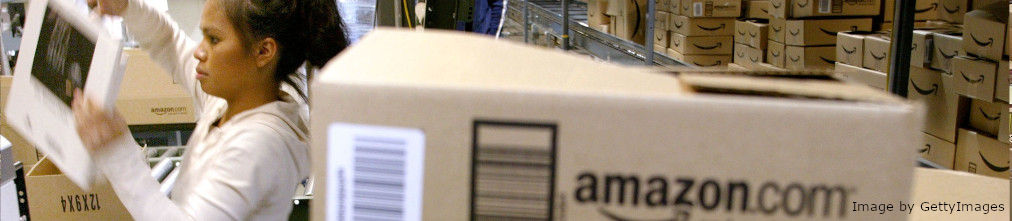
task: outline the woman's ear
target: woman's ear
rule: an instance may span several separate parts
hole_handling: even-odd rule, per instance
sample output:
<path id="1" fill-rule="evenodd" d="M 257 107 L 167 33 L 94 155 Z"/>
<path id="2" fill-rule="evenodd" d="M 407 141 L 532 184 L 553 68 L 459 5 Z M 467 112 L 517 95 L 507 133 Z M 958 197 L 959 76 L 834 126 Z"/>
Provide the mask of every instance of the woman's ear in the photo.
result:
<path id="1" fill-rule="evenodd" d="M 267 37 L 269 38 L 265 38 L 258 43 L 256 45 L 254 52 L 254 54 L 257 66 L 261 68 L 265 67 L 271 64 L 275 59 L 275 57 L 279 56 L 278 49 L 278 45 L 275 39 Z"/>

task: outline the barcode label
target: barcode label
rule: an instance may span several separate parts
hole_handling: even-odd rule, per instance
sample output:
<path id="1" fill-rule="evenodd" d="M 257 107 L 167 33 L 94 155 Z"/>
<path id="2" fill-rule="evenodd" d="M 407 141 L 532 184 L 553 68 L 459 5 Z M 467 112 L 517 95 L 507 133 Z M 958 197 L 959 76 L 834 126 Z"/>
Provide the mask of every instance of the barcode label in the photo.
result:
<path id="1" fill-rule="evenodd" d="M 827 13 L 831 12 L 831 0 L 819 0 L 819 5 L 818 3 L 819 10 L 818 8 L 819 13 Z"/>
<path id="2" fill-rule="evenodd" d="M 924 63 L 929 64 L 930 64 L 933 56 L 932 57 L 933 45 L 933 39 L 927 38 L 924 45 L 920 50 L 923 55 L 925 59 Z"/>
<path id="3" fill-rule="evenodd" d="M 337 199 L 328 203 L 326 216 L 328 220 L 421 220 L 422 191 L 424 166 L 424 135 L 420 130 L 412 129 L 338 123 L 333 123 L 328 129 L 328 144 L 327 199 Z"/>
<path id="4" fill-rule="evenodd" d="M 550 220 L 552 216 L 555 169 L 555 143 L 556 129 L 555 125 L 479 121 L 474 124 L 472 187 L 472 220 Z"/>
<path id="5" fill-rule="evenodd" d="M 703 3 L 701 2 L 697 2 L 693 3 L 693 16 L 703 16 Z"/>

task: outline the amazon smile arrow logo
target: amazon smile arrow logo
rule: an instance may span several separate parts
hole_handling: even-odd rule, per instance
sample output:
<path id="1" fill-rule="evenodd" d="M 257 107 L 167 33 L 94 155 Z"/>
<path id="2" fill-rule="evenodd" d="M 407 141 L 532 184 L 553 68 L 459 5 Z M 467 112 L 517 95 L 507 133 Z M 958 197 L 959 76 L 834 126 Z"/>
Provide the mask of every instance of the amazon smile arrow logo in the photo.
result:
<path id="1" fill-rule="evenodd" d="M 916 91 L 920 94 L 925 95 L 933 94 L 937 91 L 938 87 L 938 84 L 932 84 L 932 88 L 930 89 L 924 89 L 919 86 L 913 81 L 911 81 L 911 83 L 915 90 Z"/>
<path id="2" fill-rule="evenodd" d="M 986 42 L 981 41 L 976 38 L 973 34 L 974 33 L 970 33 L 970 36 L 974 43 L 982 47 L 986 47 L 990 45 L 994 42 L 993 38 L 988 38 L 988 41 Z"/>
<path id="3" fill-rule="evenodd" d="M 709 28 L 699 25 L 697 25 L 697 27 L 703 30 L 708 31 L 715 31 L 721 29 L 723 29 L 725 26 L 725 24 L 721 24 L 718 26 L 713 28 Z"/>
<path id="4" fill-rule="evenodd" d="M 984 76 L 982 73 L 979 77 L 979 79 L 972 79 L 964 73 L 965 72 L 960 71 L 961 74 L 964 79 L 969 83 L 974 84 L 980 83 L 984 80 Z"/>
<path id="5" fill-rule="evenodd" d="M 1004 172 L 1009 170 L 1009 166 L 1001 167 L 993 164 L 989 161 L 983 156 L 982 152 L 978 151 L 979 156 L 980 156 L 982 161 L 984 162 L 987 167 L 993 171 L 1000 172 Z"/>
<path id="6" fill-rule="evenodd" d="M 985 118 L 986 119 L 990 121 L 995 121 L 999 119 L 1000 115 L 1000 113 L 994 115 L 993 117 L 987 114 L 983 109 L 979 107 L 978 109 L 979 111 Z"/>

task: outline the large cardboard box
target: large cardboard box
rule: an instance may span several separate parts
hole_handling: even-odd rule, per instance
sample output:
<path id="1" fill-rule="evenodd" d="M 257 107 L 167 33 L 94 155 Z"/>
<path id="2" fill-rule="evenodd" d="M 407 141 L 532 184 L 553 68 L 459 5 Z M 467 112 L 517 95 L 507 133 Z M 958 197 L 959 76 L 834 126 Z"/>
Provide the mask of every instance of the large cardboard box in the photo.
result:
<path id="1" fill-rule="evenodd" d="M 761 50 L 765 50 L 768 42 L 768 23 L 761 23 L 755 20 L 749 20 L 745 21 L 735 21 L 734 42 L 745 44 L 751 47 L 758 48 Z"/>
<path id="2" fill-rule="evenodd" d="M 786 32 L 784 44 L 792 46 L 813 46 L 836 45 L 837 32 L 848 31 L 872 31 L 871 26 L 872 22 L 871 18 L 848 18 L 844 19 L 823 19 L 801 20 L 786 20 L 785 27 Z"/>
<path id="3" fill-rule="evenodd" d="M 1006 29 L 1008 18 L 1008 14 L 1002 14 L 996 15 L 983 10 L 974 10 L 966 14 L 964 19 L 965 23 L 963 32 L 964 40 L 962 44 L 965 53 L 988 59 L 994 61 L 1001 60 L 1005 49 Z M 997 16 L 1005 16 L 1003 19 Z"/>
<path id="4" fill-rule="evenodd" d="M 785 28 L 786 24 L 786 19 L 773 18 L 769 20 L 769 40 L 784 43 L 786 34 Z"/>
<path id="5" fill-rule="evenodd" d="M 845 81 L 857 83 L 869 86 L 881 90 L 886 91 L 888 88 L 888 78 L 886 73 L 876 71 L 846 64 L 838 62 L 835 65 L 834 72 L 837 77 Z"/>
<path id="6" fill-rule="evenodd" d="M 748 19 L 770 19 L 771 17 L 769 12 L 770 6 L 770 1 L 766 0 L 745 0 L 744 3 L 744 17 Z"/>
<path id="7" fill-rule="evenodd" d="M 1000 0 L 972 0 L 971 3 L 971 10 L 974 10 L 983 9 L 987 6 L 991 4 L 1003 2 L 1007 5 L 1008 1 Z"/>
<path id="8" fill-rule="evenodd" d="M 1008 177 L 1002 178 L 989 177 L 957 171 L 948 170 L 915 168 L 912 199 L 903 203 L 914 203 L 917 209 L 912 209 L 909 221 L 940 221 L 963 220 L 1009 220 L 1009 191 L 1010 183 Z M 958 211 L 951 211 L 952 209 L 941 210 L 940 208 L 949 206 L 958 206 Z"/>
<path id="9" fill-rule="evenodd" d="M 816 70 L 823 69 L 830 70 L 834 69 L 835 61 L 835 46 L 812 46 L 808 47 L 790 46 L 786 46 L 785 51 L 785 68 L 792 70 Z"/>
<path id="10" fill-rule="evenodd" d="M 909 199 L 916 147 L 922 138 L 920 132 L 909 130 L 921 123 L 918 108 L 888 94 L 834 82 L 681 74 L 678 80 L 670 75 L 594 61 L 586 57 L 460 33 L 374 30 L 323 68 L 312 84 L 311 139 L 316 199 L 312 205 L 313 220 L 332 220 L 368 212 L 360 207 L 377 196 L 363 195 L 363 181 L 373 175 L 402 180 L 404 188 L 385 189 L 411 200 L 391 203 L 396 208 L 405 208 L 401 219 L 446 220 L 526 218 L 542 220 L 671 219 L 690 217 L 706 220 L 905 220 L 906 213 L 847 213 L 851 202 L 895 202 Z M 800 96 L 768 97 L 726 94 L 690 94 L 682 84 L 704 91 L 721 85 L 738 93 L 752 89 L 796 91 Z M 387 166 L 407 174 L 368 173 L 369 166 Z M 392 66 L 376 56 L 405 62 Z M 855 136 L 841 136 L 841 131 L 853 131 Z M 372 158 L 385 165 L 365 164 Z M 759 213 L 747 208 L 762 208 L 770 212 Z M 813 95 L 846 99 L 817 99 Z M 691 202 L 693 206 L 681 207 L 682 201 Z M 485 54 L 502 59 L 489 60 Z M 477 57 L 474 48 L 483 48 Z"/>
<path id="11" fill-rule="evenodd" d="M 615 18 L 615 23 L 611 24 L 615 26 L 615 35 L 620 38 L 628 40 L 642 45 L 645 41 L 644 35 L 645 37 L 645 17 L 642 15 L 633 14 L 629 14 L 626 16 L 614 16 L 611 18 Z"/>
<path id="12" fill-rule="evenodd" d="M 670 42 L 669 47 L 678 53 L 689 55 L 731 55 L 733 48 L 733 36 L 694 36 L 690 37 L 675 33 L 670 36 Z"/>
<path id="13" fill-rule="evenodd" d="M 972 57 L 959 56 L 953 59 L 953 73 L 956 79 L 955 88 L 956 93 L 961 95 L 980 100 L 991 102 L 997 101 L 995 92 L 999 91 L 997 87 L 1004 87 L 1008 85 L 1007 80 L 1004 82 L 997 82 L 999 67 L 1002 67 L 1007 66 L 1007 61 L 1002 61 L 1003 66 L 1001 66 L 997 63 L 978 58 Z"/>
<path id="14" fill-rule="evenodd" d="M 964 16 L 970 6 L 969 4 L 969 0 L 939 0 L 940 10 L 937 10 L 939 14 L 938 19 L 948 22 L 953 23 L 963 23 Z"/>
<path id="15" fill-rule="evenodd" d="M 696 54 L 683 54 L 676 51 L 672 49 L 668 49 L 667 54 L 674 59 L 684 62 L 686 64 L 692 65 L 700 67 L 722 67 L 732 62 L 732 55 L 729 54 L 725 55 L 718 55 Z"/>
<path id="16" fill-rule="evenodd" d="M 685 36 L 729 36 L 733 35 L 735 18 L 692 18 L 684 16 L 675 16 L 671 24 L 669 24 L 674 32 L 678 33 Z"/>
<path id="17" fill-rule="evenodd" d="M 103 179 L 91 187 L 91 191 L 85 191 L 81 189 L 60 172 L 58 168 L 50 161 L 43 158 L 25 175 L 25 182 L 30 216 L 32 220 L 132 220 L 131 216 L 120 201 L 108 182 Z"/>
<path id="18" fill-rule="evenodd" d="M 948 169 L 952 169 L 955 156 L 956 148 L 955 144 L 938 138 L 924 132 L 924 144 L 920 146 L 919 152 L 921 157 L 944 167 Z"/>
<path id="19" fill-rule="evenodd" d="M 837 36 L 836 49 L 836 62 L 846 64 L 858 67 L 862 67 L 864 52 L 864 39 L 870 33 L 862 32 L 839 32 Z"/>
<path id="20" fill-rule="evenodd" d="M 766 56 L 767 63 L 780 68 L 785 68 L 786 62 L 786 56 L 785 52 L 786 46 L 781 43 L 771 40 L 768 45 Z"/>
<path id="21" fill-rule="evenodd" d="M 994 138 L 966 129 L 959 129 L 959 134 L 954 165 L 954 169 L 984 175 L 1006 179 L 1010 179 L 1009 166 L 1009 144 L 1001 142 Z"/>
<path id="22" fill-rule="evenodd" d="M 197 110 L 195 109 L 193 96 L 184 90 L 181 84 L 175 83 L 171 76 L 160 66 L 151 59 L 147 52 L 139 49 L 125 49 L 123 53 L 129 58 L 121 85 L 120 93 L 116 101 L 117 108 L 129 125 L 181 124 L 195 123 Z"/>
<path id="23" fill-rule="evenodd" d="M 953 32 L 946 32 L 944 33 L 937 33 L 933 34 L 933 43 L 932 45 L 933 51 L 931 59 L 931 68 L 944 71 L 947 73 L 953 73 L 951 69 L 952 65 L 952 60 L 955 56 L 966 55 L 962 48 L 962 44 L 963 38 L 961 33 Z"/>
<path id="24" fill-rule="evenodd" d="M 934 20 L 938 18 L 939 12 L 938 0 L 916 0 L 915 9 L 914 20 L 919 21 Z M 895 6 L 895 0 L 884 0 L 883 15 L 883 22 L 891 22 L 894 20 Z"/>
<path id="25" fill-rule="evenodd" d="M 771 5 L 774 9 L 770 12 L 772 17 L 783 18 L 825 17 L 834 16 L 869 16 L 880 15 L 881 0 L 818 0 L 771 0 Z"/>
<path id="26" fill-rule="evenodd" d="M 38 152 L 31 143 L 7 124 L 5 115 L 0 112 L 0 136 L 2 136 L 12 144 L 12 152 L 14 160 L 22 162 L 25 167 L 29 168 L 37 162 L 40 157 Z M 13 80 L 13 76 L 0 76 L 0 110 L 5 110 L 6 103 Z"/>
<path id="27" fill-rule="evenodd" d="M 691 17 L 722 17 L 735 18 L 741 16 L 742 8 L 742 0 L 681 0 L 680 4 L 682 9 L 681 15 Z"/>
<path id="28" fill-rule="evenodd" d="M 971 99 L 971 104 L 969 112 L 969 127 L 982 134 L 998 138 L 1003 138 L 999 133 L 999 128 L 1003 126 L 1007 127 L 1010 125 L 1001 125 L 1001 122 L 1008 122 L 1009 114 L 1009 103 L 1001 101 L 997 102 L 989 102 L 973 99 Z M 1007 144 L 1007 139 L 998 139 Z M 1004 138 L 1008 138 L 1006 134 Z"/>
<path id="29" fill-rule="evenodd" d="M 889 73 L 890 61 L 891 40 L 889 36 L 883 35 L 869 35 L 864 40 L 864 53 L 862 67 L 867 68 L 881 72 Z"/>
<path id="30" fill-rule="evenodd" d="M 734 63 L 735 63 L 747 68 L 754 68 L 758 66 L 763 62 L 764 62 L 765 52 L 757 48 L 754 48 L 744 44 L 735 43 L 734 54 Z"/>
<path id="31" fill-rule="evenodd" d="M 602 25 L 610 24 L 610 19 L 606 14 L 608 7 L 608 0 L 588 0 L 587 5 L 588 8 L 587 13 L 588 25 L 591 27 L 598 27 Z"/>
<path id="32" fill-rule="evenodd" d="M 926 68 L 914 67 L 910 67 L 909 72 L 908 97 L 911 100 L 923 102 L 926 107 L 927 116 L 923 130 L 927 133 L 951 143 L 955 143 L 957 130 L 961 120 L 967 114 L 959 112 L 969 105 L 955 93 L 954 79 L 952 75 L 939 71 Z"/>

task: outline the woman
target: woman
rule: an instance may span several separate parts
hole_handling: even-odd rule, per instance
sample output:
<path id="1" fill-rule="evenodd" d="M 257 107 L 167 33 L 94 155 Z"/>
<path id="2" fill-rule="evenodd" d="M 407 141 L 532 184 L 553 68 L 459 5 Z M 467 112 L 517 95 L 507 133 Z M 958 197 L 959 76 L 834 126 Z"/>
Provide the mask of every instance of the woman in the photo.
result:
<path id="1" fill-rule="evenodd" d="M 286 220 L 292 208 L 290 200 L 298 183 L 309 175 L 310 166 L 308 157 L 305 93 L 295 88 L 306 83 L 293 81 L 290 76 L 306 62 L 312 67 L 319 67 L 346 47 L 347 42 L 334 0 L 208 0 L 203 9 L 200 27 L 204 37 L 199 44 L 189 39 L 167 15 L 157 11 L 140 0 L 88 0 L 98 13 L 123 17 L 128 29 L 144 49 L 196 98 L 199 119 L 183 159 L 178 177 L 170 198 L 158 192 L 158 186 L 122 118 L 116 113 L 109 113 L 77 95 L 73 107 L 81 139 L 90 150 L 97 167 L 108 179 L 117 195 L 131 215 L 138 220 Z"/>

